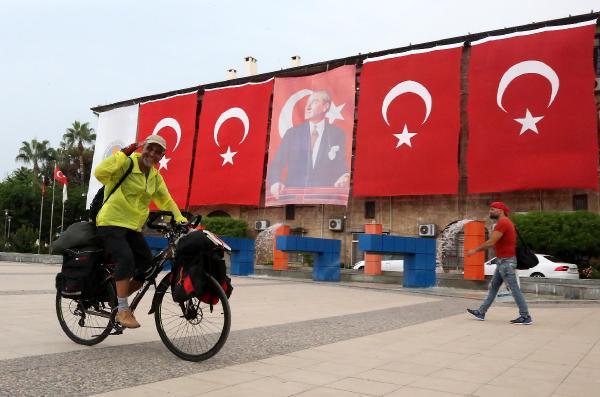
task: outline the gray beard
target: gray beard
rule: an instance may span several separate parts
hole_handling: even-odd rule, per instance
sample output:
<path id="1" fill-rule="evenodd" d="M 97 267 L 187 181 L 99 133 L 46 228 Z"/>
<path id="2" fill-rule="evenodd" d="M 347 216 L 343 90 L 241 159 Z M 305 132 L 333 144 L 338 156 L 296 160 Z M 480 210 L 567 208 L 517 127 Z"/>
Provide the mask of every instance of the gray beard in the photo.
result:
<path id="1" fill-rule="evenodd" d="M 149 168 L 153 167 L 154 163 L 151 159 L 147 158 L 141 158 L 142 161 L 144 165 L 145 166 Z"/>

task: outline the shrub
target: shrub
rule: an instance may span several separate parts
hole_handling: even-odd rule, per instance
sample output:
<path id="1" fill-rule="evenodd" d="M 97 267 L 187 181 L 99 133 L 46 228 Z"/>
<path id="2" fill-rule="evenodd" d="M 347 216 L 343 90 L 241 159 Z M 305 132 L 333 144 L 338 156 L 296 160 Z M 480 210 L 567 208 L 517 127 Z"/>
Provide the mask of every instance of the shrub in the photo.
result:
<path id="1" fill-rule="evenodd" d="M 202 219 L 202 225 L 208 230 L 220 236 L 229 237 L 246 237 L 248 228 L 248 226 L 246 222 L 240 219 L 236 219 L 227 217 L 207 217 Z"/>
<path id="2" fill-rule="evenodd" d="M 314 259 L 314 255 L 312 254 L 303 253 L 302 255 L 303 259 L 303 262 L 306 266 L 311 267 L 313 266 Z"/>
<path id="3" fill-rule="evenodd" d="M 513 215 L 512 218 L 521 235 L 532 249 L 536 252 L 553 255 L 564 260 L 579 264 L 587 263 L 590 258 L 600 256 L 600 215 L 585 211 L 575 212 L 535 212 Z"/>
<path id="4" fill-rule="evenodd" d="M 16 252 L 26 253 L 30 253 L 34 252 L 36 248 L 35 243 L 37 237 L 35 232 L 30 226 L 23 225 L 10 238 L 13 250 Z"/>

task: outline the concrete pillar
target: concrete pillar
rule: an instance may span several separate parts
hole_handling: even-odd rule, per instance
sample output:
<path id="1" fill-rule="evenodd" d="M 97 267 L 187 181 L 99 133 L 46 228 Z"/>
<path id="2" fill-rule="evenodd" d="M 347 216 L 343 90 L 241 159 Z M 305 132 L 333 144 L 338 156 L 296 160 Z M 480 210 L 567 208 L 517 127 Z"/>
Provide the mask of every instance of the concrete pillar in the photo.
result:
<path id="1" fill-rule="evenodd" d="M 371 275 L 381 275 L 381 261 L 382 255 L 378 254 L 373 254 L 365 253 L 364 259 L 365 261 L 364 274 Z M 376 224 L 373 223 L 369 224 L 365 224 L 365 234 L 375 234 L 382 235 L 382 224 Z"/>
<path id="2" fill-rule="evenodd" d="M 288 253 L 280 250 L 276 250 L 276 237 L 273 242 L 273 254 L 274 252 L 273 269 L 276 270 L 288 270 L 288 261 L 289 257 Z M 275 232 L 275 236 L 280 236 L 284 235 L 286 236 L 290 235 L 290 227 L 287 225 L 281 225 Z"/>
<path id="3" fill-rule="evenodd" d="M 485 224 L 481 221 L 474 221 L 467 223 L 464 227 L 464 279 L 469 280 L 485 280 L 484 270 L 485 252 L 481 251 L 470 257 L 466 257 L 466 252 L 482 244 L 485 240 Z"/>

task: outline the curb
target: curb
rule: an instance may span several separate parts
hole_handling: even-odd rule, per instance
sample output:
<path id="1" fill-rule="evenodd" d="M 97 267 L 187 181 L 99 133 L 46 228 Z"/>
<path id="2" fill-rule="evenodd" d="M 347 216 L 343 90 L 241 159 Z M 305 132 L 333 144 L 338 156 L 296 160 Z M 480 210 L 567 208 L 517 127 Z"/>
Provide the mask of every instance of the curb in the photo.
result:
<path id="1" fill-rule="evenodd" d="M 41 264 L 46 264 L 53 265 L 62 264 L 62 255 L 36 254 L 25 253 L 5 252 L 0 252 L 0 261 L 15 262 L 23 262 Z"/>

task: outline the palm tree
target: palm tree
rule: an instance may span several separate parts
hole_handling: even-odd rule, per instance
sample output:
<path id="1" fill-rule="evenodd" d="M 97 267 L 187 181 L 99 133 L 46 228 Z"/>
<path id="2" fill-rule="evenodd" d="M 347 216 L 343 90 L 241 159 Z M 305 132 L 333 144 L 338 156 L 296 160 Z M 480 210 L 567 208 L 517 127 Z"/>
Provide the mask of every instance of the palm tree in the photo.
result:
<path id="1" fill-rule="evenodd" d="M 14 160 L 27 164 L 31 164 L 34 175 L 34 180 L 39 182 L 38 177 L 41 167 L 45 165 L 50 159 L 52 155 L 52 149 L 48 147 L 49 143 L 48 139 L 40 142 L 35 138 L 31 142 L 23 141 L 22 146 L 19 150 L 19 153 Z"/>
<path id="2" fill-rule="evenodd" d="M 88 122 L 82 124 L 78 121 L 75 121 L 70 128 L 68 128 L 63 136 L 63 140 L 71 147 L 75 146 L 76 143 L 79 157 L 79 164 L 81 180 L 81 185 L 83 186 L 85 182 L 85 171 L 83 154 L 85 149 L 84 144 L 94 143 L 96 138 L 93 128 L 90 128 Z"/>

